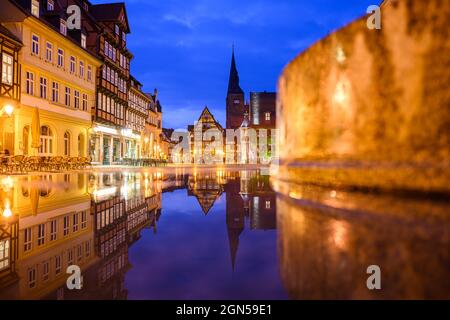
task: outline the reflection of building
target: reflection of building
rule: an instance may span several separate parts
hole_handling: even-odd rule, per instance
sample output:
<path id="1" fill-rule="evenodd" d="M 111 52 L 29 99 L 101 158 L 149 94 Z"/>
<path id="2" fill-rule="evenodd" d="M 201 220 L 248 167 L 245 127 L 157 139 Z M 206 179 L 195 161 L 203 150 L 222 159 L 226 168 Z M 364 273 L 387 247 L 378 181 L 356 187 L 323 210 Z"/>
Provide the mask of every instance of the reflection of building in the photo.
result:
<path id="1" fill-rule="evenodd" d="M 37 152 L 43 156 L 87 156 L 87 148 L 88 130 L 91 125 L 91 109 L 95 104 L 95 84 L 97 68 L 101 65 L 99 59 L 87 51 L 87 36 L 84 29 L 68 31 L 65 10 L 59 6 L 56 0 L 52 9 L 47 6 L 41 6 L 41 1 L 1 1 L 0 8 L 2 25 L 22 41 L 23 45 L 19 58 L 21 65 L 21 103 L 14 112 L 15 121 L 14 128 L 15 135 L 8 138 L 9 148 L 13 143 L 15 148 L 10 150 L 10 154 L 18 154 L 29 155 Z M 36 119 L 40 119 L 40 133 L 31 131 L 33 125 L 39 125 Z M 33 114 L 37 107 L 40 116 L 33 119 Z"/>
<path id="2" fill-rule="evenodd" d="M 219 177 L 213 173 L 194 173 L 194 176 L 189 175 L 188 186 L 188 195 L 196 197 L 205 215 L 207 215 L 210 210 L 213 206 L 216 200 L 220 197 L 223 192 L 223 186 L 218 182 Z"/>
<path id="3" fill-rule="evenodd" d="M 224 130 L 220 124 L 216 120 L 208 108 L 209 107 L 205 107 L 200 116 L 197 122 L 193 125 L 188 126 L 188 128 L 190 139 L 190 149 L 192 153 L 192 158 L 194 163 L 200 164 L 204 163 L 211 164 L 215 161 L 219 163 L 223 163 L 224 157 L 224 149 L 223 144 L 224 134 Z"/>
<path id="4" fill-rule="evenodd" d="M 228 178 L 228 182 L 225 184 L 226 200 L 226 219 L 230 250 L 232 269 L 235 269 L 236 258 L 239 245 L 239 238 L 245 227 L 245 218 L 250 219 L 250 230 L 269 230 L 276 229 L 276 197 L 275 192 L 271 189 L 268 176 L 261 176 L 255 171 L 242 171 L 238 179 Z"/>
<path id="5" fill-rule="evenodd" d="M 2 74 L 0 78 L 0 151 L 7 150 L 13 153 L 14 151 L 14 111 L 17 110 L 20 99 L 20 84 L 19 51 L 22 46 L 21 41 L 7 29 L 0 24 L 0 49 L 1 55 L 0 59 Z"/>

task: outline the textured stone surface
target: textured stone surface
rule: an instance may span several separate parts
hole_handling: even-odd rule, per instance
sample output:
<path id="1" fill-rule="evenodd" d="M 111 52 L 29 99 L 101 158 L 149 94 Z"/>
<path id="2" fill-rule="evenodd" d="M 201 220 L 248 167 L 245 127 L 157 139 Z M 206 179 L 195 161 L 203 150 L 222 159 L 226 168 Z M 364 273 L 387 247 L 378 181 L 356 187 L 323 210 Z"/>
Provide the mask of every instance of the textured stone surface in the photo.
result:
<path id="1" fill-rule="evenodd" d="M 450 28 L 448 20 L 450 13 L 450 1 L 434 0 L 425 1 L 413 0 L 388 1 L 382 9 L 382 30 L 369 30 L 366 26 L 366 17 L 358 20 L 320 41 L 300 55 L 287 66 L 279 80 L 278 125 L 281 131 L 280 148 L 281 165 L 279 179 L 331 186 L 423 191 L 445 193 L 450 192 Z"/>

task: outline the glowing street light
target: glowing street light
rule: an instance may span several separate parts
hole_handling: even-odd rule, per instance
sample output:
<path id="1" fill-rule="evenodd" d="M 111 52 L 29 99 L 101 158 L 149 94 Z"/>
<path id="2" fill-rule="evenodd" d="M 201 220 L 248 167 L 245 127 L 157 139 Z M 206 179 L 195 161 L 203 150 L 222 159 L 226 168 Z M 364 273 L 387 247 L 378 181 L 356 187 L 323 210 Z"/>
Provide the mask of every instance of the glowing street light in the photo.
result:
<path id="1" fill-rule="evenodd" d="M 8 104 L 4 106 L 1 111 L 0 114 L 5 114 L 9 117 L 13 114 L 14 110 L 14 106 L 9 104 Z"/>

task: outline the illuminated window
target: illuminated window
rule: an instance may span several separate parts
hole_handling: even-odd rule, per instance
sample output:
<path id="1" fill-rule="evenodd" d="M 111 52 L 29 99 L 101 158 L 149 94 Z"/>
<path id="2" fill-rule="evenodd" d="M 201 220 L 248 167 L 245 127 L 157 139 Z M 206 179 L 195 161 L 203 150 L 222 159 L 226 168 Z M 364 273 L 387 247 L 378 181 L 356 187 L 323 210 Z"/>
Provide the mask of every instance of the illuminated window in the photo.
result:
<path id="1" fill-rule="evenodd" d="M 53 82 L 52 85 L 52 101 L 56 103 L 60 102 L 59 101 L 59 84 L 57 82 Z"/>
<path id="2" fill-rule="evenodd" d="M 32 0 L 31 3 L 31 12 L 34 16 L 39 17 L 39 1 L 37 0 Z"/>
<path id="3" fill-rule="evenodd" d="M 88 212 L 84 211 L 81 214 L 81 229 L 85 229 L 87 226 L 87 213 Z"/>
<path id="4" fill-rule="evenodd" d="M 88 64 L 87 71 L 87 79 L 88 81 L 92 81 L 92 67 L 89 65 Z"/>
<path id="5" fill-rule="evenodd" d="M 62 265 L 61 261 L 61 257 L 60 255 L 55 257 L 55 274 L 59 274 L 61 271 Z"/>
<path id="6" fill-rule="evenodd" d="M 70 107 L 71 103 L 71 89 L 68 87 L 66 87 L 65 90 L 65 105 L 69 107 Z"/>
<path id="7" fill-rule="evenodd" d="M 266 112 L 265 115 L 265 119 L 266 121 L 270 121 L 271 119 L 271 114 L 268 112 Z"/>
<path id="8" fill-rule="evenodd" d="M 79 214 L 77 213 L 76 212 L 73 216 L 73 224 L 72 228 L 73 232 L 77 232 L 79 227 Z"/>
<path id="9" fill-rule="evenodd" d="M 73 264 L 73 249 L 68 249 L 67 252 L 67 258 L 68 266 L 74 265 Z"/>
<path id="10" fill-rule="evenodd" d="M 2 58 L 2 81 L 3 83 L 8 85 L 12 85 L 13 79 L 13 57 L 7 53 L 3 53 Z"/>
<path id="11" fill-rule="evenodd" d="M 41 134 L 40 138 L 41 142 L 41 146 L 39 149 L 39 155 L 44 156 L 51 156 L 53 153 L 53 136 L 52 132 L 50 128 L 46 126 L 42 126 L 41 129 Z"/>
<path id="12" fill-rule="evenodd" d="M 26 93 L 30 95 L 34 95 L 34 74 L 30 72 L 27 72 L 26 75 Z"/>
<path id="13" fill-rule="evenodd" d="M 47 79 L 43 77 L 41 77 L 40 80 L 40 98 L 45 99 L 47 99 Z"/>
<path id="14" fill-rule="evenodd" d="M 57 220 L 52 220 L 50 223 L 50 241 L 55 241 L 57 238 Z"/>
<path id="15" fill-rule="evenodd" d="M 66 156 L 70 156 L 70 134 L 69 132 L 65 132 L 64 137 L 64 155 Z"/>
<path id="16" fill-rule="evenodd" d="M 83 35 L 82 33 L 81 38 L 81 44 L 82 48 L 85 48 L 86 50 L 86 35 Z"/>
<path id="17" fill-rule="evenodd" d="M 63 220 L 63 232 L 64 236 L 67 236 L 69 233 L 70 221 L 69 216 L 65 216 Z"/>
<path id="18" fill-rule="evenodd" d="M 74 90 L 74 107 L 75 109 L 79 109 L 80 105 L 80 92 L 76 90 Z"/>
<path id="19" fill-rule="evenodd" d="M 10 245 L 9 240 L 0 240 L 0 271 L 1 271 L 9 267 L 9 255 Z"/>
<path id="20" fill-rule="evenodd" d="M 36 287 L 36 267 L 35 267 L 28 269 L 28 282 L 29 288 L 33 288 Z"/>
<path id="21" fill-rule="evenodd" d="M 88 109 L 88 96 L 87 94 L 83 94 L 82 103 L 82 105 L 83 111 L 87 111 Z"/>
<path id="22" fill-rule="evenodd" d="M 54 9 L 54 0 L 48 0 L 47 3 L 47 10 L 49 11 L 53 11 Z"/>
<path id="23" fill-rule="evenodd" d="M 266 209 L 271 209 L 271 201 L 266 201 L 265 205 Z"/>
<path id="24" fill-rule="evenodd" d="M 70 59 L 70 73 L 74 74 L 75 72 L 75 70 L 76 60 L 74 56 L 71 56 Z"/>
<path id="25" fill-rule="evenodd" d="M 81 61 L 79 63 L 79 76 L 82 78 L 84 78 L 84 63 L 85 62 Z"/>
<path id="26" fill-rule="evenodd" d="M 42 267 L 43 271 L 42 272 L 42 277 L 43 281 L 47 281 L 49 278 L 49 261 L 45 261 L 44 263 L 43 261 Z"/>

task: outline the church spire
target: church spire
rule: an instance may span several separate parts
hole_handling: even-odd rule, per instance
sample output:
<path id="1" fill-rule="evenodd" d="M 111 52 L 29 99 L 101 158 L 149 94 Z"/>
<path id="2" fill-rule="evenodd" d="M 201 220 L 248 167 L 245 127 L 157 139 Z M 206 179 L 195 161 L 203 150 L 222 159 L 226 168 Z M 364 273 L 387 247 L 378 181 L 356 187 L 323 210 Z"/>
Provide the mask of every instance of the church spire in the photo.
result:
<path id="1" fill-rule="evenodd" d="M 234 51 L 234 45 L 233 43 L 232 54 L 232 58 L 230 72 L 228 90 L 228 94 L 243 94 L 243 91 L 240 86 L 239 81 L 239 77 L 238 72 L 236 66 Z"/>

